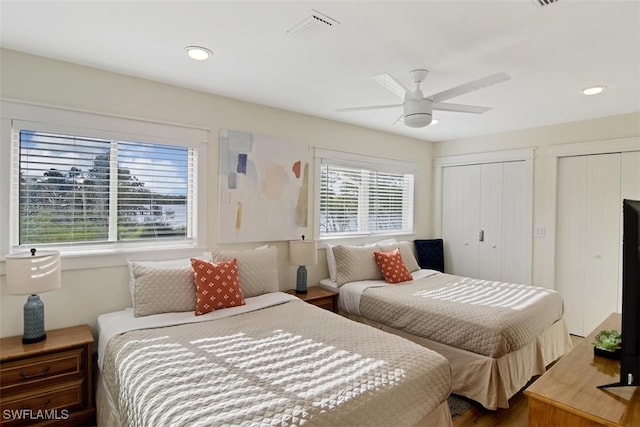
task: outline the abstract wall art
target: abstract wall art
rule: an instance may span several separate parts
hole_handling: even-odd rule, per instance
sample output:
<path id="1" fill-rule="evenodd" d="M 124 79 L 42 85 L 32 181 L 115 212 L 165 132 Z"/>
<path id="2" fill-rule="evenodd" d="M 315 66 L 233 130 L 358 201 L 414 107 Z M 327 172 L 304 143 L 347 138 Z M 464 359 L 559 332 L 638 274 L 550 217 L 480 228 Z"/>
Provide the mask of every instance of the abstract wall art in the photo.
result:
<path id="1" fill-rule="evenodd" d="M 278 241 L 297 239 L 303 234 L 308 235 L 309 169 L 310 157 L 310 146 L 282 141 L 277 138 L 240 131 L 224 129 L 220 131 L 219 144 L 219 243 Z"/>

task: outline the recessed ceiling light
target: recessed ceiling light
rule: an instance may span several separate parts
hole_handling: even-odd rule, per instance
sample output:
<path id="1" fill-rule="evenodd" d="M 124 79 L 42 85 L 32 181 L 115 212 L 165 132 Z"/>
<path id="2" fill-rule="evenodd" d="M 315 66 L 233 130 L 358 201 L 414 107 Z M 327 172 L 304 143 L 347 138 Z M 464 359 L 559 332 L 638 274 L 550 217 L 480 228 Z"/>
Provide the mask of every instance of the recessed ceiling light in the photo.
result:
<path id="1" fill-rule="evenodd" d="M 212 51 L 206 48 L 198 46 L 189 46 L 185 48 L 185 49 L 189 57 L 195 60 L 199 60 L 200 61 L 208 59 L 209 57 L 213 55 Z"/>
<path id="2" fill-rule="evenodd" d="M 591 87 L 583 89 L 583 94 L 588 95 L 593 95 L 601 93 L 606 87 L 604 86 L 593 86 L 595 87 Z"/>

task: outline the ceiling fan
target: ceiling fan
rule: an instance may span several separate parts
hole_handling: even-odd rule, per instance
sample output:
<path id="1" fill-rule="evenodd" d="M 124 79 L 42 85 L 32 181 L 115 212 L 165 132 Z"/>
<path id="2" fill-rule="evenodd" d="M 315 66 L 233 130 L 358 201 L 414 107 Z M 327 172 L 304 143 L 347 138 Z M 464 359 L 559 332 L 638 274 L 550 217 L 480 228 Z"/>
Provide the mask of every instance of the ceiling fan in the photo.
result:
<path id="1" fill-rule="evenodd" d="M 417 128 L 428 126 L 432 121 L 432 111 L 435 110 L 470 113 L 481 114 L 492 109 L 488 107 L 449 103 L 441 102 L 497 83 L 509 80 L 510 76 L 502 72 L 490 75 L 429 96 L 424 96 L 420 88 L 420 84 L 427 77 L 428 69 L 417 69 L 410 72 L 416 86 L 415 90 L 410 90 L 391 75 L 385 74 L 372 76 L 378 83 L 404 100 L 403 104 L 397 104 L 344 108 L 339 109 L 335 111 L 354 111 L 393 108 L 403 106 L 403 112 L 396 122 L 402 119 L 407 126 Z"/>

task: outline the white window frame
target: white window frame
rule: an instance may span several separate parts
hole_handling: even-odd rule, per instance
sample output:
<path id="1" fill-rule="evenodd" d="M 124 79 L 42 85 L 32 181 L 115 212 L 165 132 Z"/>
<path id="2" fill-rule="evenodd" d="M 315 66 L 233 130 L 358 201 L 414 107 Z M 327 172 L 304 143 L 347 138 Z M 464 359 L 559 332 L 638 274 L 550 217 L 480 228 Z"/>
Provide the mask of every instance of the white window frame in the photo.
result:
<path id="1" fill-rule="evenodd" d="M 315 201 L 314 220 L 316 225 L 315 230 L 318 239 L 322 241 L 347 240 L 360 240 L 364 237 L 375 237 L 391 235 L 413 235 L 415 228 L 415 219 L 416 197 L 415 193 L 416 179 L 418 168 L 415 163 L 394 159 L 383 158 L 320 148 L 316 148 L 314 154 L 315 162 L 315 178 L 317 190 L 315 193 Z M 406 219 L 411 226 L 411 230 L 398 231 L 396 230 L 386 230 L 382 232 L 362 232 L 346 234 L 326 235 L 320 236 L 320 201 L 321 193 L 320 189 L 321 177 L 321 170 L 323 161 L 333 164 L 342 166 L 376 170 L 380 172 L 395 173 L 405 174 L 406 173 L 413 174 L 414 178 L 412 200 L 412 209 L 404 213 L 410 217 Z M 366 196 L 361 193 L 360 197 Z"/>
<path id="2" fill-rule="evenodd" d="M 45 245 L 61 252 L 63 259 L 63 269 L 69 269 L 125 265 L 128 257 L 135 254 L 137 259 L 151 259 L 174 258 L 185 256 L 200 255 L 206 246 L 207 226 L 206 216 L 207 198 L 206 185 L 197 185 L 207 181 L 207 150 L 209 133 L 206 129 L 105 115 L 101 114 L 2 100 L 0 104 L 0 202 L 11 209 L 0 209 L 0 262 L 7 254 L 27 250 L 18 244 L 17 194 L 11 189 L 17 189 L 15 168 L 18 164 L 13 152 L 13 133 L 21 129 L 71 135 L 83 135 L 114 140 L 137 141 L 188 147 L 197 150 L 193 187 L 196 196 L 193 200 L 194 216 L 192 239 L 156 241 L 82 243 L 71 245 Z M 4 263 L 0 267 L 0 274 L 4 273 Z"/>

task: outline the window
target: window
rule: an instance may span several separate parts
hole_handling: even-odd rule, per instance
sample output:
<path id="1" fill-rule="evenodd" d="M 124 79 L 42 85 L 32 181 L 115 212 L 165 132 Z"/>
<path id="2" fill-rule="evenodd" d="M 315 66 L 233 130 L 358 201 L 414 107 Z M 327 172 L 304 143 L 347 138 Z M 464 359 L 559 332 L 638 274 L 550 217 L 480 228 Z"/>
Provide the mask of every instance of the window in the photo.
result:
<path id="1" fill-rule="evenodd" d="M 320 173 L 320 200 L 319 231 L 320 237 L 371 234 L 380 233 L 411 233 L 413 229 L 414 177 L 414 165 L 393 162 L 379 159 L 377 163 L 368 158 L 359 161 L 330 158 L 321 158 Z"/>
<path id="2" fill-rule="evenodd" d="M 63 269 L 83 269 L 126 265 L 126 260 L 132 256 L 142 259 L 162 259 L 200 256 L 207 245 L 207 188 L 199 182 L 208 182 L 208 152 L 209 130 L 195 126 L 175 124 L 5 100 L 0 100 L 0 202 L 4 208 L 0 210 L 0 264 L 6 254 L 23 252 L 31 248 L 60 250 L 64 258 Z"/>
<path id="3" fill-rule="evenodd" d="M 183 146 L 72 135 L 20 129 L 14 132 L 15 157 L 17 166 L 14 170 L 17 192 L 17 245 L 100 243 L 153 241 L 162 240 L 191 240 L 193 236 L 195 213 L 195 179 L 196 149 Z"/>

